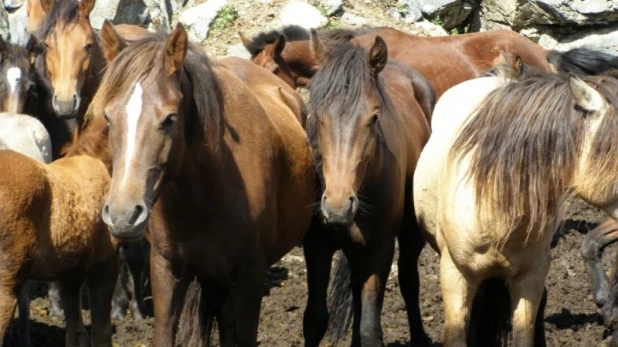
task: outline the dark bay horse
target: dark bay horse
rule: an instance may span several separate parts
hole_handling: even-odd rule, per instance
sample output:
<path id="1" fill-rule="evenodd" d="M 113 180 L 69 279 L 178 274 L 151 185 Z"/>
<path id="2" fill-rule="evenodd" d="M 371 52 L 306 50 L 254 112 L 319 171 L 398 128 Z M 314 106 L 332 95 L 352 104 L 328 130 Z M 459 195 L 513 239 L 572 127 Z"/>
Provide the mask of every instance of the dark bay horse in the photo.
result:
<path id="1" fill-rule="evenodd" d="M 567 52 L 549 51 L 514 31 L 500 30 L 449 36 L 430 37 L 413 35 L 391 28 L 364 28 L 359 32 L 349 31 L 349 35 L 336 35 L 335 43 L 350 39 L 366 48 L 372 47 L 376 35 L 381 36 L 389 47 L 389 57 L 419 71 L 430 81 L 438 97 L 453 85 L 478 76 L 488 69 L 504 62 L 505 55 L 511 59 L 519 56 L 525 64 L 543 71 L 550 71 L 552 67 L 548 62 L 548 58 L 560 69 L 573 70 L 573 66 L 562 66 L 560 57 Z M 316 61 L 311 54 L 309 34 L 296 27 L 289 34 L 292 40 L 280 40 L 288 32 L 285 27 L 280 32 L 274 31 L 260 34 L 250 40 L 243 37 L 242 41 L 252 55 L 251 60 L 257 64 L 269 69 L 293 87 L 305 86 L 317 69 Z M 330 29 L 320 30 L 321 36 L 328 37 Z"/>
<path id="2" fill-rule="evenodd" d="M 153 346 L 173 346 L 178 327 L 208 331 L 214 315 L 217 319 L 222 345 L 255 346 L 266 269 L 300 242 L 309 227 L 316 187 L 314 162 L 301 123 L 304 107 L 301 97 L 279 79 L 253 64 L 240 59 L 229 58 L 214 62 L 190 44 L 184 27 L 179 25 L 166 37 L 149 37 L 129 45 L 108 65 L 99 89 L 91 105 L 94 118 L 105 119 L 109 122 L 109 142 L 113 167 L 112 181 L 108 199 L 103 210 L 103 220 L 111 226 L 112 234 L 122 240 L 141 238 L 147 226 L 151 236 L 151 275 L 155 314 Z M 190 291 L 185 303 L 185 312 L 200 314 L 201 320 L 189 315 L 189 322 L 177 323 L 187 288 L 195 277 L 201 290 Z M 188 334 L 189 337 L 202 338 L 201 334 Z"/>
<path id="3" fill-rule="evenodd" d="M 329 318 L 327 307 L 327 291 L 333 253 L 340 248 L 348 259 L 351 283 L 342 283 L 335 277 L 336 296 L 344 296 L 350 286 L 353 294 L 353 346 L 381 346 L 383 342 L 380 318 L 385 287 L 393 257 L 396 236 L 399 240 L 400 253 L 399 264 L 400 287 L 407 307 L 413 345 L 426 344 L 429 340 L 423 329 L 419 305 L 419 281 L 416 263 L 424 243 L 415 220 L 412 198 L 412 179 L 418 157 L 430 134 L 430 115 L 435 102 L 435 97 L 428 81 L 417 72 L 390 59 L 386 43 L 379 35 L 375 37 L 373 45 L 367 50 L 349 42 L 327 50 L 317 35 L 313 30 L 312 45 L 320 66 L 309 86 L 311 96 L 308 132 L 314 151 L 322 184 L 320 191 L 320 216 L 305 239 L 304 246 L 308 275 L 309 295 L 304 321 L 305 342 L 307 346 L 318 346 L 326 331 Z M 349 317 L 343 315 L 331 319 L 337 331 L 346 332 L 336 326 L 345 324 Z"/>
<path id="4" fill-rule="evenodd" d="M 18 113 L 23 113 L 25 104 L 29 96 L 36 91 L 34 61 L 38 52 L 38 43 L 34 36 L 31 35 L 25 47 L 24 47 L 7 42 L 0 36 L 0 112 Z"/>

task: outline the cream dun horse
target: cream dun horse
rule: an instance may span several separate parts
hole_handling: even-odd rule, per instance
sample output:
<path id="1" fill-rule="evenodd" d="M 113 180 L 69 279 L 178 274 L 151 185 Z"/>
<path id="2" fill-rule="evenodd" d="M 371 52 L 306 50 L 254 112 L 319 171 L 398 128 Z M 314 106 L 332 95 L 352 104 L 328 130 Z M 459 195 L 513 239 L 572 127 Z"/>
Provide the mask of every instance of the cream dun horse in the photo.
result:
<path id="1" fill-rule="evenodd" d="M 473 299 L 481 283 L 494 278 L 503 279 L 509 292 L 512 317 L 512 346 L 533 346 L 535 342 L 535 321 L 544 290 L 544 281 L 550 265 L 550 241 L 561 220 L 565 199 L 577 194 L 588 202 L 603 209 L 611 216 L 618 217 L 618 160 L 618 139 L 615 135 L 618 130 L 618 80 L 613 76 L 590 77 L 585 80 L 570 76 L 527 73 L 515 82 L 498 77 L 484 77 L 462 83 L 447 91 L 437 103 L 432 120 L 433 132 L 420 157 L 414 179 L 414 202 L 420 223 L 425 228 L 428 241 L 440 254 L 440 278 L 445 314 L 444 346 L 465 346 Z"/>

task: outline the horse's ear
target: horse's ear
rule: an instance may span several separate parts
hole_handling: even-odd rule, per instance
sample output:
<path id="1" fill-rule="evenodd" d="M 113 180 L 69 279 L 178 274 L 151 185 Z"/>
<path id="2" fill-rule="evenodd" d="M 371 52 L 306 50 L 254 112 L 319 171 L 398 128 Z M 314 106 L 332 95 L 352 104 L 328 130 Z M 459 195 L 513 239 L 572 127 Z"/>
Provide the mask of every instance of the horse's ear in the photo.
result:
<path id="1" fill-rule="evenodd" d="M 38 55 L 42 53 L 42 48 L 38 40 L 35 36 L 31 34 L 27 43 L 25 47 L 28 54 L 30 63 L 34 64 L 35 60 Z"/>
<path id="2" fill-rule="evenodd" d="M 184 62 L 188 46 L 188 37 L 184 26 L 179 22 L 176 27 L 168 37 L 166 42 L 165 63 L 165 67 L 168 73 L 171 74 L 177 72 Z"/>
<path id="3" fill-rule="evenodd" d="M 45 13 L 49 13 L 51 9 L 55 2 L 55 0 L 40 0 L 40 3 L 42 8 Z"/>
<path id="4" fill-rule="evenodd" d="M 111 62 L 123 49 L 127 47 L 127 43 L 121 38 L 114 28 L 112 23 L 106 18 L 101 29 L 101 34 L 102 46 L 104 55 L 107 62 Z"/>
<path id="5" fill-rule="evenodd" d="M 0 37 L 0 60 L 3 61 L 8 55 L 8 47 L 1 34 Z"/>
<path id="6" fill-rule="evenodd" d="M 283 35 L 279 35 L 277 39 L 275 40 L 274 45 L 275 49 L 274 50 L 274 56 L 281 56 L 286 44 L 286 40 L 284 36 Z"/>
<path id="7" fill-rule="evenodd" d="M 380 36 L 376 36 L 374 44 L 371 48 L 369 52 L 369 63 L 371 68 L 371 72 L 372 76 L 376 76 L 385 66 L 388 60 L 388 51 L 387 46 L 384 40 Z"/>
<path id="8" fill-rule="evenodd" d="M 327 51 L 325 46 L 321 41 L 318 36 L 318 34 L 316 30 L 315 29 L 311 29 L 311 50 L 313 55 L 315 59 L 318 63 L 324 59 Z"/>
<path id="9" fill-rule="evenodd" d="M 238 33 L 240 37 L 242 43 L 245 48 L 252 54 L 254 53 L 250 51 L 251 40 L 240 31 Z"/>
<path id="10" fill-rule="evenodd" d="M 78 0 L 79 12 L 80 10 L 81 15 L 87 18 L 93 9 L 95 5 L 95 0 Z M 62 1 L 67 1 L 65 0 L 59 0 Z"/>
<path id="11" fill-rule="evenodd" d="M 603 108 L 605 104 L 604 97 L 594 88 L 587 83 L 576 76 L 572 74 L 569 77 L 569 88 L 571 93 L 575 99 L 576 103 L 582 108 L 587 111 L 594 112 L 598 112 Z"/>

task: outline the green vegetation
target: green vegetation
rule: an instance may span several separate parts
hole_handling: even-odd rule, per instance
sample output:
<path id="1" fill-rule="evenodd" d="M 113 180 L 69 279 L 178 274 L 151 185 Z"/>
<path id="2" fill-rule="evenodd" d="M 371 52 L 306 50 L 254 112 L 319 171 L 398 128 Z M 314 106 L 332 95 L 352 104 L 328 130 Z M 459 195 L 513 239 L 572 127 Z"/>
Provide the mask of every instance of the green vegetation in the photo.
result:
<path id="1" fill-rule="evenodd" d="M 308 2 L 310 4 L 319 10 L 319 11 L 323 16 L 328 18 L 329 16 L 329 9 L 323 4 L 319 1 L 315 0 L 312 0 Z"/>
<path id="2" fill-rule="evenodd" d="M 211 30 L 216 31 L 224 29 L 228 26 L 228 24 L 239 18 L 238 11 L 232 6 L 225 6 L 220 9 L 215 18 L 211 24 Z"/>

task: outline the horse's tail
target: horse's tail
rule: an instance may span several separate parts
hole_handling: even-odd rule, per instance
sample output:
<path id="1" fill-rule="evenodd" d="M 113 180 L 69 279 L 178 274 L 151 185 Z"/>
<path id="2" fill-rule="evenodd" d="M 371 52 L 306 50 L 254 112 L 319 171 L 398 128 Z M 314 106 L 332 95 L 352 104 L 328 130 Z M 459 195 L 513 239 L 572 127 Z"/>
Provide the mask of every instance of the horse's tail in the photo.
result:
<path id="1" fill-rule="evenodd" d="M 189 286 L 186 293 L 182 313 L 179 321 L 176 345 L 190 347 L 207 346 L 211 345 L 210 341 L 215 322 L 213 310 L 206 304 L 205 292 L 200 281 L 196 279 Z"/>
<path id="2" fill-rule="evenodd" d="M 572 73 L 582 76 L 593 75 L 597 75 L 612 69 L 618 69 L 618 57 L 600 50 L 584 47 L 578 47 L 563 52 L 552 50 L 548 52 L 547 59 L 559 72 Z"/>
<path id="3" fill-rule="evenodd" d="M 481 284 L 475 297 L 472 309 L 468 337 L 467 345 L 472 346 L 485 346 L 489 347 L 498 346 L 508 346 L 509 337 L 512 323 L 510 294 L 503 279 L 490 279 L 485 281 Z"/>
<path id="4" fill-rule="evenodd" d="M 344 338 L 352 323 L 353 305 L 353 300 L 351 286 L 351 272 L 349 264 L 345 255 L 341 252 L 336 262 L 328 299 L 328 308 L 330 314 L 328 336 L 335 347 Z"/>

